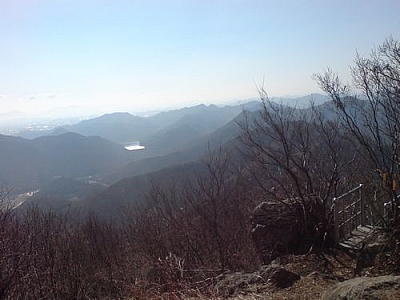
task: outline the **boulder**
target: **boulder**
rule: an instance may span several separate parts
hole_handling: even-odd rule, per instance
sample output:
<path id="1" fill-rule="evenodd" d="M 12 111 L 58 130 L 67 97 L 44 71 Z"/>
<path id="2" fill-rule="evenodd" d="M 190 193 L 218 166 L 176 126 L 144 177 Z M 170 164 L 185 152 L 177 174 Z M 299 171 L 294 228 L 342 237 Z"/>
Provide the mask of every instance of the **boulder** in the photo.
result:
<path id="1" fill-rule="evenodd" d="M 290 204 L 286 205 L 282 203 L 272 202 L 262 202 L 253 211 L 251 219 L 251 233 L 254 244 L 259 257 L 262 263 L 266 265 L 276 258 L 284 254 L 301 253 L 305 253 L 304 249 L 309 247 L 308 243 L 305 241 L 303 232 L 301 231 L 300 220 L 302 213 L 301 209 Z"/>
<path id="2" fill-rule="evenodd" d="M 259 273 L 260 277 L 262 277 L 265 281 L 274 285 L 278 288 L 286 288 L 292 286 L 296 281 L 300 279 L 300 275 L 287 270 L 279 266 L 269 265 L 261 268 L 260 267 Z"/>
<path id="3" fill-rule="evenodd" d="M 335 284 L 324 293 L 321 299 L 324 300 L 339 300 L 368 299 L 372 300 L 391 299 L 400 299 L 400 276 L 394 276 L 386 275 L 388 276 L 368 277 L 359 277 Z"/>

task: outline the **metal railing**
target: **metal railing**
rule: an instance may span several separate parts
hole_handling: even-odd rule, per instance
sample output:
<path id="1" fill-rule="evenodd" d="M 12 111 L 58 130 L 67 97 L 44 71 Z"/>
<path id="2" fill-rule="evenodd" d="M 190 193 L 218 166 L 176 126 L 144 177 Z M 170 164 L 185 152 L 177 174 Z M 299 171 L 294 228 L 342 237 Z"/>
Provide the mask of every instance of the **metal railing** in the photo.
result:
<path id="1" fill-rule="evenodd" d="M 349 235 L 355 229 L 360 225 L 364 225 L 366 219 L 365 214 L 365 206 L 364 202 L 363 193 L 362 193 L 364 185 L 360 183 L 360 185 L 340 196 L 333 199 L 334 230 L 334 236 L 336 245 L 345 237 Z"/>
<path id="2" fill-rule="evenodd" d="M 368 193 L 365 192 L 365 187 L 363 184 L 359 184 L 358 186 L 338 197 L 335 197 L 332 202 L 332 206 L 334 219 L 334 233 L 335 243 L 337 244 L 342 240 L 350 236 L 354 230 L 361 226 L 381 227 L 386 226 L 391 214 L 391 201 L 387 201 L 388 194 L 382 190 Z"/>

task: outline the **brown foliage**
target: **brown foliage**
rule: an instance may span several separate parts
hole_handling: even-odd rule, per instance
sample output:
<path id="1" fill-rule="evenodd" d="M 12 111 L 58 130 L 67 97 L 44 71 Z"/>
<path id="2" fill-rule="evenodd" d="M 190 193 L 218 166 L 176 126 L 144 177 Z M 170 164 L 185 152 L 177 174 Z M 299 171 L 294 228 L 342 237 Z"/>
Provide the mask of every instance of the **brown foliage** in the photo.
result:
<path id="1" fill-rule="evenodd" d="M 63 215 L 31 209 L 23 216 L 19 216 L 11 211 L 1 211 L 0 216 L 1 227 L 0 238 L 1 253 L 0 257 L 1 277 L 0 299 L 16 299 L 20 298 L 31 299 L 76 299 L 99 298 L 103 299 L 121 297 L 128 294 L 129 288 L 134 282 L 134 270 L 129 264 L 128 248 L 122 238 L 122 231 L 115 228 L 111 225 L 89 217 L 84 222 L 72 221 L 67 215 Z"/>
<path id="2" fill-rule="evenodd" d="M 241 175 L 230 162 L 228 154 L 221 152 L 210 153 L 205 163 L 208 172 L 202 175 L 198 174 L 194 180 L 177 184 L 172 182 L 166 187 L 153 182 L 147 198 L 147 205 L 130 211 L 126 228 L 129 228 L 128 236 L 138 247 L 140 252 L 150 260 L 155 268 L 159 268 L 161 263 L 174 256 L 176 262 L 174 263 L 177 276 L 170 276 L 176 280 L 192 276 L 192 270 L 202 268 L 222 271 L 254 268 L 256 261 L 254 251 L 249 233 L 250 213 L 255 203 L 249 200 L 246 188 L 242 181 Z"/>

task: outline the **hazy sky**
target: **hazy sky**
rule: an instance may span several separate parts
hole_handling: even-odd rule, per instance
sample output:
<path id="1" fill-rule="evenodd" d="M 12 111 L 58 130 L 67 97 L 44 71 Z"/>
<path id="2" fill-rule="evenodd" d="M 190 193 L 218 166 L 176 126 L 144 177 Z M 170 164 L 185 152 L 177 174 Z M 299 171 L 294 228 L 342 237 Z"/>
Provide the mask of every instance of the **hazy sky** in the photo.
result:
<path id="1" fill-rule="evenodd" d="M 189 1 L 129 1 L 107 0 L 103 1 L 21 0 L 0 0 L 0 114 L 9 111 L 21 111 L 33 113 L 55 114 L 65 107 L 68 112 L 78 108 L 81 113 L 90 110 L 95 113 L 120 110 L 139 111 L 204 103 L 215 103 L 257 97 L 256 85 L 264 84 L 271 96 L 303 95 L 318 91 L 318 87 L 311 77 L 313 73 L 323 71 L 328 65 L 349 81 L 349 67 L 354 59 L 356 50 L 365 55 L 391 35 L 396 39 L 400 39 L 400 0 L 335 0 L 273 1 L 267 0 L 241 1 L 235 0 Z"/>

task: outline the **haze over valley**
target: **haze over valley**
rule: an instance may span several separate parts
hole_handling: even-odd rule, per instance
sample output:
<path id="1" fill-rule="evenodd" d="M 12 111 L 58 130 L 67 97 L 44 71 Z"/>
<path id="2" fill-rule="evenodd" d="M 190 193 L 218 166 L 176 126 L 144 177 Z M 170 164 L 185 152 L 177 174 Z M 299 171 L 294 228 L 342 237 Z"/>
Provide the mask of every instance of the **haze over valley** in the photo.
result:
<path id="1" fill-rule="evenodd" d="M 254 100 L 237 105 L 218 106 L 214 105 L 201 105 L 157 113 L 146 117 L 133 115 L 126 112 L 111 113 L 83 120 L 66 119 L 64 124 L 59 120 L 47 120 L 44 126 L 16 127 L 10 129 L 11 135 L 0 134 L 0 145 L 3 151 L 0 160 L 0 180 L 11 192 L 10 196 L 19 208 L 27 206 L 31 202 L 45 207 L 77 205 L 79 201 L 85 202 L 89 198 L 121 180 L 135 176 L 132 180 L 142 182 L 150 175 L 169 167 L 171 176 L 183 165 L 197 163 L 208 153 L 238 138 L 240 130 L 238 123 L 244 111 L 256 111 L 261 108 L 261 101 Z M 133 188 L 134 192 L 128 194 L 131 199 L 120 200 L 114 195 L 109 204 L 115 208 L 105 210 L 92 203 L 84 208 L 104 215 L 131 203 L 141 202 L 146 191 L 145 184 L 139 184 L 139 188 Z M 321 94 L 295 99 L 277 99 L 303 107 L 310 99 L 321 104 L 329 99 Z M 40 198 L 54 199 L 54 205 L 50 200 L 44 201 Z M 138 186 L 134 182 L 130 186 Z M 30 197 L 24 197 L 27 192 Z"/>
<path id="2" fill-rule="evenodd" d="M 11 192 L 12 201 L 19 209 L 32 205 L 39 205 L 43 207 L 54 207 L 66 209 L 71 205 L 106 216 L 115 214 L 120 208 L 142 202 L 147 191 L 146 187 L 149 176 L 157 176 L 155 172 L 172 175 L 185 165 L 196 163 L 200 169 L 199 161 L 206 157 L 209 151 L 214 151 L 220 147 L 233 148 L 232 144 L 240 135 L 240 123 L 243 119 L 243 112 L 258 111 L 261 107 L 260 100 L 255 99 L 235 105 L 200 105 L 156 113 L 149 116 L 138 116 L 125 112 L 110 113 L 82 120 L 69 118 L 65 119 L 47 120 L 42 127 L 36 122 L 36 126 L 10 127 L 9 135 L 0 134 L 0 144 L 4 152 L 0 159 L 0 180 Z M 303 97 L 273 99 L 278 103 L 307 108 L 312 100 L 317 105 L 328 101 L 328 97 L 321 94 L 314 94 Z M 127 178 L 131 178 L 130 186 L 131 192 L 126 194 L 114 192 L 112 199 L 97 202 L 89 199 L 102 199 L 100 192 L 104 191 L 105 195 L 109 194 L 106 189 L 115 190 L 114 184 L 121 186 L 120 181 L 127 182 Z M 184 172 L 186 177 L 195 170 L 191 167 Z M 108 201 L 107 210 L 99 204 Z M 168 172 L 161 170 L 170 168 Z M 29 197 L 24 196 L 33 192 Z"/>

